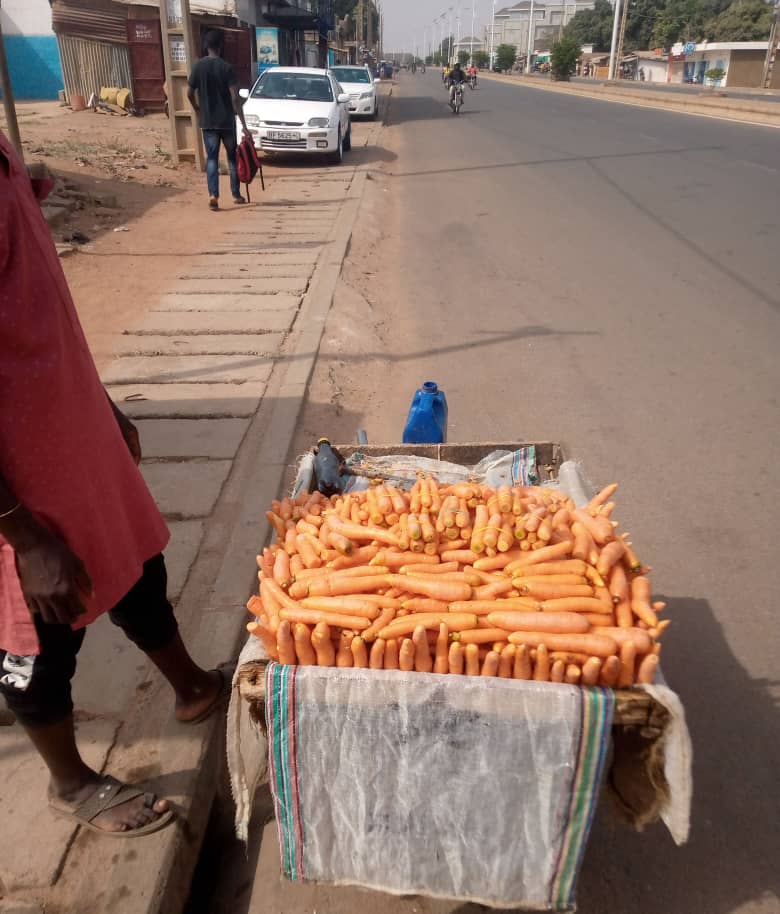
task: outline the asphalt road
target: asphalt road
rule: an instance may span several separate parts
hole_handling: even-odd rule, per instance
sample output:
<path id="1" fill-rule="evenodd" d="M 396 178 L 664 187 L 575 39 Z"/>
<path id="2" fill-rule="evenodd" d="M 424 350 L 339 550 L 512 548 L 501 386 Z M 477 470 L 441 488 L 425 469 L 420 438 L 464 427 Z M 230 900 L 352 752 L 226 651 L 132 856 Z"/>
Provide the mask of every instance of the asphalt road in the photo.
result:
<path id="1" fill-rule="evenodd" d="M 595 823 L 580 878 L 579 909 L 586 914 L 773 914 L 780 911 L 780 852 L 777 567 L 780 342 L 780 131 L 595 101 L 486 81 L 467 97 L 461 117 L 450 114 L 438 73 L 402 76 L 366 200 L 367 212 L 329 322 L 301 434 L 302 448 L 314 433 L 352 438 L 358 424 L 377 442 L 399 440 L 411 393 L 423 379 L 436 379 L 449 397 L 449 440 L 558 440 L 598 484 L 620 481 L 617 516 L 650 566 L 655 590 L 673 620 L 663 654 L 664 672 L 685 703 L 695 747 L 693 820 L 690 843 L 678 849 L 661 825 L 636 834 L 617 824 L 605 805 Z M 231 911 L 351 914 L 370 906 L 376 913 L 472 912 L 476 907 L 281 884 L 275 842 L 267 828 L 254 881 Z"/>

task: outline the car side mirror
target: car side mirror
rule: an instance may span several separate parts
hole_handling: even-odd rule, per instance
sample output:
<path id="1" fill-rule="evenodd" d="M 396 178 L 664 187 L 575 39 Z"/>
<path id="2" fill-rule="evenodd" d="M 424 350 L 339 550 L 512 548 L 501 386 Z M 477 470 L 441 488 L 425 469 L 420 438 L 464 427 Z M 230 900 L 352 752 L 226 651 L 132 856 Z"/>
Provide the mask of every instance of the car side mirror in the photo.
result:
<path id="1" fill-rule="evenodd" d="M 245 99 L 245 100 L 249 98 L 249 90 L 244 88 L 240 88 L 238 93 L 241 98 Z"/>
<path id="2" fill-rule="evenodd" d="M 340 93 L 337 98 L 338 104 L 345 104 L 349 103 L 350 99 L 349 94 L 345 93 Z"/>

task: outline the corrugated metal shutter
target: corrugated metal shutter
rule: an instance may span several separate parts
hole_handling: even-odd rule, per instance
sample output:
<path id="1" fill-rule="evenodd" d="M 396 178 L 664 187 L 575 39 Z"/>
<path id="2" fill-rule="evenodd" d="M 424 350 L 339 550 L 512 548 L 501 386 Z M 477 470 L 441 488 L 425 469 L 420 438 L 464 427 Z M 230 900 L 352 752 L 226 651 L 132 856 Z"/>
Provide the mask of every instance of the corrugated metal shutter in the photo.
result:
<path id="1" fill-rule="evenodd" d="M 93 92 L 97 94 L 102 86 L 132 88 L 128 47 L 83 39 L 59 33 L 57 37 L 60 53 L 66 94 L 69 100 L 72 94 L 81 94 L 87 101 Z"/>
<path id="2" fill-rule="evenodd" d="M 109 43 L 126 44 L 126 28 L 127 10 L 120 7 L 114 9 L 106 8 L 97 8 L 99 4 L 89 7 L 82 6 L 75 0 L 55 0 L 52 6 L 52 24 L 54 33 Z"/>

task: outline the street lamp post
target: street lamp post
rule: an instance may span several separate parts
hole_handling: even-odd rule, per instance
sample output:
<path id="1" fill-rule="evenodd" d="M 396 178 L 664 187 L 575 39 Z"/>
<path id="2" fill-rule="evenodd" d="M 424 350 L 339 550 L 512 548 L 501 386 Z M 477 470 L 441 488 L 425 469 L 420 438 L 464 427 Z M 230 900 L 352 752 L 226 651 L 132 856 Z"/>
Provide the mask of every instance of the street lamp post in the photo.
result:
<path id="1" fill-rule="evenodd" d="M 530 74 L 531 70 L 531 57 L 535 40 L 534 15 L 534 0 L 530 0 L 529 19 L 527 51 L 525 67 L 526 74 Z"/>
<path id="2" fill-rule="evenodd" d="M 447 61 L 449 65 L 452 62 L 453 48 L 453 36 L 452 19 L 453 7 L 450 7 L 448 11 L 449 15 L 448 20 L 448 28 L 449 46 L 448 57 Z"/>
<path id="3" fill-rule="evenodd" d="M 472 0 L 472 18 L 471 22 L 470 45 L 470 61 L 473 66 L 474 63 L 474 52 L 473 47 L 475 24 L 476 0 Z"/>
<path id="4" fill-rule="evenodd" d="M 620 17 L 621 0 L 614 0 L 615 4 L 614 9 L 613 27 L 611 41 L 608 77 L 609 80 L 613 80 L 615 76 L 616 55 Z"/>
<path id="5" fill-rule="evenodd" d="M 496 0 L 493 0 L 492 5 L 491 27 L 490 38 L 490 45 L 488 66 L 489 72 L 493 70 L 494 39 L 495 27 L 495 18 Z"/>

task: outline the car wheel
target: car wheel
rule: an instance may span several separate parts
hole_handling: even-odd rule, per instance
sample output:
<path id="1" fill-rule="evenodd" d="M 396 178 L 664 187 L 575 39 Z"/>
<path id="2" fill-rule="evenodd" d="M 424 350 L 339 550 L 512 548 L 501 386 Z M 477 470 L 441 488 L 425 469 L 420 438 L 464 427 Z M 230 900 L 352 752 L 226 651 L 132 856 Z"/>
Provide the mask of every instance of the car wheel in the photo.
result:
<path id="1" fill-rule="evenodd" d="M 372 112 L 369 117 L 370 120 L 376 120 L 379 112 L 378 98 L 377 100 L 376 98 Z"/>
<path id="2" fill-rule="evenodd" d="M 343 145 L 343 149 L 345 152 L 351 150 L 351 122 L 344 138 Z"/>
<path id="3" fill-rule="evenodd" d="M 329 160 L 331 164 L 338 165 L 342 163 L 343 159 L 343 143 L 340 129 L 339 129 L 337 146 L 336 150 L 329 154 Z"/>

